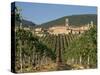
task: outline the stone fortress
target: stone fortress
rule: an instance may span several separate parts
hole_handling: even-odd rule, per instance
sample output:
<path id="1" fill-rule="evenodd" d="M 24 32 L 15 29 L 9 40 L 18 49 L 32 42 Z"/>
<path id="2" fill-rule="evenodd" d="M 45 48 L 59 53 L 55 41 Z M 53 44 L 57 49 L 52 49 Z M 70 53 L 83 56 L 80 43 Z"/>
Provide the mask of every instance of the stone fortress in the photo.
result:
<path id="1" fill-rule="evenodd" d="M 78 34 L 83 33 L 88 30 L 92 27 L 93 27 L 93 21 L 92 21 L 89 23 L 85 25 L 75 26 L 70 26 L 69 23 L 69 19 L 67 17 L 65 20 L 65 25 L 62 25 L 50 27 L 46 30 L 49 34 L 59 35 L 57 34 Z M 41 28 L 36 28 L 35 31 L 36 34 L 40 35 L 42 35 L 38 33 L 42 32 L 41 33 L 45 31 Z"/>

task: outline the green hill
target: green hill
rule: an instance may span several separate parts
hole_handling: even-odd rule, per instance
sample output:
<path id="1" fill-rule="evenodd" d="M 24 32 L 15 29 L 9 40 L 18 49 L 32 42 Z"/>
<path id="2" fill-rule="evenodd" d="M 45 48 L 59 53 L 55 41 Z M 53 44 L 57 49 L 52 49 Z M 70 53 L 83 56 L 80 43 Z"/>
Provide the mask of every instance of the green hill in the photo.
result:
<path id="1" fill-rule="evenodd" d="M 76 15 L 66 16 L 59 18 L 58 19 L 47 22 L 40 25 L 42 27 L 46 27 L 47 28 L 53 26 L 60 25 L 64 25 L 65 23 L 65 19 L 68 18 L 69 20 L 69 25 L 74 26 L 78 26 L 90 23 L 92 20 L 96 26 L 97 24 L 97 15 L 95 14 L 84 14 L 82 15 Z"/>

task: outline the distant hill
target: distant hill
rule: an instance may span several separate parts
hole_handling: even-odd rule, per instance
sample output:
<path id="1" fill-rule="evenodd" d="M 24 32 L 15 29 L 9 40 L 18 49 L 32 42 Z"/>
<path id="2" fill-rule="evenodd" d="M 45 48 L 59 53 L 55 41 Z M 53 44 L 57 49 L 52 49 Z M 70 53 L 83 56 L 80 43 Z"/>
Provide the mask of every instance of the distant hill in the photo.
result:
<path id="1" fill-rule="evenodd" d="M 66 16 L 59 18 L 55 20 L 50 21 L 42 24 L 39 26 L 37 27 L 45 27 L 46 28 L 59 25 L 64 25 L 65 23 L 65 19 L 68 18 L 69 20 L 69 25 L 74 26 L 78 26 L 90 23 L 92 20 L 96 26 L 97 24 L 97 15 L 95 14 L 84 14 L 82 15 L 76 15 Z"/>
<path id="2" fill-rule="evenodd" d="M 22 25 L 25 27 L 30 27 L 28 26 L 33 27 L 36 25 L 36 24 L 30 21 L 23 19 L 22 21 Z M 16 21 L 16 23 L 15 21 L 16 25 L 19 25 L 19 22 Z"/>
<path id="3" fill-rule="evenodd" d="M 22 22 L 24 26 L 35 26 L 36 24 L 30 21 L 23 19 Z"/>

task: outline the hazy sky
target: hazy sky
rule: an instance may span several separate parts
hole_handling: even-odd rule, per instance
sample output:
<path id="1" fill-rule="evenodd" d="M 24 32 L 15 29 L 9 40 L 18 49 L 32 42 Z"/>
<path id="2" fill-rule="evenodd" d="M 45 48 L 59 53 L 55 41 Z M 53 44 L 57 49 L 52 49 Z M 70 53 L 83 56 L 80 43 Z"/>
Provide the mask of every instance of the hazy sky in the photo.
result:
<path id="1" fill-rule="evenodd" d="M 52 20 L 65 16 L 77 14 L 97 14 L 97 8 L 96 7 L 84 6 L 78 6 L 74 5 L 76 6 L 70 5 L 64 5 L 52 4 L 48 4 L 34 3 L 20 2 L 16 2 L 16 6 L 18 6 L 23 10 L 21 12 L 24 19 L 31 21 L 37 24 L 39 24 Z"/>

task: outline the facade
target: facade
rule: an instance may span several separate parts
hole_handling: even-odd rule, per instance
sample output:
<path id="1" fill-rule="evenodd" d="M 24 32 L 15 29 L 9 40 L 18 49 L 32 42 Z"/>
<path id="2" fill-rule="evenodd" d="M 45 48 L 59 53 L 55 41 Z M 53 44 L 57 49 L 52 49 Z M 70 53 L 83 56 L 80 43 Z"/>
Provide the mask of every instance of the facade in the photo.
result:
<path id="1" fill-rule="evenodd" d="M 35 31 L 35 33 L 40 34 L 38 33 L 42 32 L 42 28 L 36 28 Z"/>
<path id="2" fill-rule="evenodd" d="M 48 30 L 49 33 L 52 34 L 68 34 L 72 31 L 66 28 L 68 27 L 64 26 L 56 26 L 54 27 L 50 27 Z"/>

